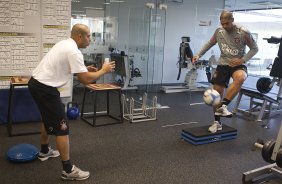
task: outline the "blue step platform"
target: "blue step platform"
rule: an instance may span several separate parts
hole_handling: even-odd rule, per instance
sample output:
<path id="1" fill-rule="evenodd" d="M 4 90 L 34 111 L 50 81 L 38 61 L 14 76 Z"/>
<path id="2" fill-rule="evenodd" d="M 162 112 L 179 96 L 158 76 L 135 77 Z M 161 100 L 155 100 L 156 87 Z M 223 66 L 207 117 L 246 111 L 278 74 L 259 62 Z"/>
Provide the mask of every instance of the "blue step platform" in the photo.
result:
<path id="1" fill-rule="evenodd" d="M 215 132 L 217 133 L 212 133 L 208 132 L 208 129 L 210 125 L 206 126 L 198 127 L 193 127 L 185 129 L 183 129 L 181 134 L 181 138 L 188 142 L 193 144 L 194 145 L 198 145 L 216 142 L 226 140 L 235 139 L 237 136 L 237 130 L 233 128 L 226 125 L 223 125 L 223 129 L 220 131 Z"/>

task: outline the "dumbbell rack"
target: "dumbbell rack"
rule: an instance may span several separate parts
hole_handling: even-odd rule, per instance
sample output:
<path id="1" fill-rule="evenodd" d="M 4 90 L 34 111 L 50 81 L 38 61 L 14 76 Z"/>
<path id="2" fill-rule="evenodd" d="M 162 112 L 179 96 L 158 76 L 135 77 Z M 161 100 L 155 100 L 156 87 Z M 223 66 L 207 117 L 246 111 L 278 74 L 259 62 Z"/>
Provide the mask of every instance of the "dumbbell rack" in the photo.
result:
<path id="1" fill-rule="evenodd" d="M 268 179 L 275 177 L 277 178 L 278 177 L 282 179 L 282 168 L 276 165 L 278 164 L 274 163 L 252 170 L 248 171 L 244 173 L 243 172 L 242 182 L 243 184 L 247 184 L 256 183 L 259 181 L 263 181 L 266 179 L 270 180 Z M 282 150 L 280 149 L 282 141 L 282 124 L 281 122 L 280 128 L 271 157 L 271 160 L 275 162 L 277 155 L 278 152 Z"/>

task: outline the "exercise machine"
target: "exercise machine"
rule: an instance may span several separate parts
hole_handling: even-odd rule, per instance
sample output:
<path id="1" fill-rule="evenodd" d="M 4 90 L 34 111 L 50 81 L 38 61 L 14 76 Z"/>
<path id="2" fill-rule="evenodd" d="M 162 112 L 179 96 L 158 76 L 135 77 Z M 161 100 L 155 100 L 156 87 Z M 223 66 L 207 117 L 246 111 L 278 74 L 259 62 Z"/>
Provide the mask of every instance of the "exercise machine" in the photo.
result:
<path id="1" fill-rule="evenodd" d="M 122 86 L 123 89 L 125 89 L 129 87 L 130 77 L 129 65 L 128 56 L 114 53 L 113 52 L 110 56 L 111 61 L 115 61 L 115 70 L 113 74 L 115 75 L 115 79 L 118 75 L 119 79 L 117 80 L 116 80 L 119 85 Z"/>
<path id="2" fill-rule="evenodd" d="M 206 89 L 209 85 L 202 84 L 198 84 L 197 81 L 198 74 L 197 70 L 199 69 L 206 68 L 206 72 L 208 77 L 208 81 L 209 81 L 210 73 L 209 61 L 205 60 L 201 60 L 197 62 L 197 63 L 193 65 L 192 63 L 193 53 L 191 49 L 189 44 L 190 40 L 190 37 L 183 37 L 181 38 L 182 42 L 180 43 L 179 52 L 179 59 L 177 64 L 179 69 L 177 79 L 178 81 L 180 78 L 182 69 L 186 69 L 185 68 L 189 70 L 186 74 L 185 78 L 184 85 L 178 86 L 163 86 L 161 87 L 161 91 L 168 93 L 182 92 L 191 91 L 202 91 Z"/>
<path id="3" fill-rule="evenodd" d="M 188 64 L 189 63 L 191 62 L 193 57 L 193 53 L 191 49 L 189 44 L 190 40 L 190 37 L 182 37 L 182 42 L 180 43 L 179 52 L 179 59 L 178 63 L 179 67 L 179 72 L 177 78 L 177 80 L 179 80 L 181 73 L 181 69 L 183 68 L 187 68 Z"/>
<path id="4" fill-rule="evenodd" d="M 110 56 L 111 60 L 114 61 L 115 61 L 115 70 L 113 73 L 116 81 L 122 88 L 122 90 L 137 89 L 137 86 L 132 85 L 131 82 L 135 77 L 142 77 L 141 73 L 139 69 L 140 68 L 134 68 L 134 65 L 133 56 L 129 57 L 122 52 L 120 54 L 116 53 L 111 53 Z"/>
<path id="5" fill-rule="evenodd" d="M 282 139 L 282 125 L 281 123 L 279 132 L 276 141 L 267 141 L 266 143 L 258 142 L 255 143 L 255 146 L 261 149 L 262 158 L 267 162 L 271 164 L 252 170 L 243 173 L 242 178 L 242 182 L 243 184 L 264 183 L 269 181 L 278 179 L 280 184 L 282 181 L 282 151 L 281 147 Z"/>
<path id="6" fill-rule="evenodd" d="M 269 116 L 278 113 L 280 113 L 282 109 L 281 104 L 282 106 L 282 47 L 282 38 L 271 37 L 267 39 L 268 43 L 272 43 L 275 44 L 280 43 L 280 44 L 277 56 L 274 61 L 271 68 L 270 75 L 272 77 L 272 81 L 270 83 L 266 80 L 258 79 L 257 85 L 258 91 L 246 87 L 242 87 L 239 93 L 233 110 L 233 114 L 239 112 L 245 115 L 252 116 L 256 117 L 256 121 L 262 121 L 263 117 L 267 115 Z M 239 105 L 243 95 L 244 95 L 250 98 L 250 102 L 249 109 L 239 109 Z M 272 87 L 275 83 L 279 86 L 278 93 L 273 95 L 268 93 Z M 264 83 L 267 83 L 265 87 Z M 266 89 L 260 89 L 264 87 Z"/>
<path id="7" fill-rule="evenodd" d="M 141 77 L 141 74 L 138 68 L 134 68 L 133 64 L 133 60 L 131 59 L 122 51 L 119 53 L 116 52 L 114 48 L 110 54 L 93 54 L 93 59 L 92 63 L 88 63 L 88 65 L 90 64 L 94 64 L 96 68 L 100 69 L 102 66 L 105 60 L 105 58 L 109 58 L 111 61 L 115 61 L 115 70 L 106 77 L 104 76 L 96 82 L 98 83 L 115 83 L 119 85 L 122 89 L 122 90 L 137 89 L 137 86 L 132 85 L 131 82 L 134 77 Z M 138 69 L 139 73 L 137 71 Z"/>

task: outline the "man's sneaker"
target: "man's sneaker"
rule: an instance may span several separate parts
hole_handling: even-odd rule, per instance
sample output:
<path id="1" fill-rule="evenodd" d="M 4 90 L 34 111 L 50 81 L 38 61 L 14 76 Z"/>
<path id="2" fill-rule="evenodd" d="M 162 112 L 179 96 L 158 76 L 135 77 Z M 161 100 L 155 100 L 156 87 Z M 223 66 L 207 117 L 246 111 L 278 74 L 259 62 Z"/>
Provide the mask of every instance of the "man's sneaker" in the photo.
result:
<path id="1" fill-rule="evenodd" d="M 216 110 L 215 115 L 223 117 L 232 117 L 232 113 L 228 111 L 227 106 L 223 104 L 222 106 L 217 109 Z"/>
<path id="2" fill-rule="evenodd" d="M 73 166 L 71 172 L 72 173 L 68 173 L 64 171 L 62 171 L 61 179 L 62 178 L 64 180 L 84 180 L 88 178 L 89 178 L 90 174 L 90 172 L 88 171 L 83 171 L 74 165 Z"/>
<path id="3" fill-rule="evenodd" d="M 208 131 L 212 133 L 216 133 L 218 130 L 222 130 L 222 126 L 218 121 L 214 121 L 214 123 L 209 127 Z"/>
<path id="4" fill-rule="evenodd" d="M 52 158 L 60 156 L 60 154 L 58 150 L 53 150 L 50 146 L 49 149 L 48 153 L 45 154 L 41 152 L 39 152 L 38 157 L 39 160 L 44 161 L 48 160 L 50 157 L 54 157 Z"/>

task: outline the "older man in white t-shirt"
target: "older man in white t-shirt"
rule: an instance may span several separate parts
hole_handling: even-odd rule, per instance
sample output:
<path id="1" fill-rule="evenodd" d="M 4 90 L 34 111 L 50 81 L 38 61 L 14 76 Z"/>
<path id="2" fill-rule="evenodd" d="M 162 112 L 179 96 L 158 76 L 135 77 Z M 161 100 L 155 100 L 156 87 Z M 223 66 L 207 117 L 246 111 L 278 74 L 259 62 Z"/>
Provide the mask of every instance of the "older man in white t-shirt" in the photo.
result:
<path id="1" fill-rule="evenodd" d="M 91 66 L 85 67 L 83 56 L 79 48 L 86 48 L 90 43 L 90 30 L 86 25 L 80 24 L 75 24 L 72 29 L 70 38 L 59 42 L 55 45 L 52 48 L 44 57 L 34 71 L 28 85 L 30 91 L 40 111 L 43 122 L 41 130 L 41 149 L 38 157 L 42 162 L 52 157 L 56 157 L 61 156 L 63 168 L 61 176 L 62 180 L 82 180 L 86 179 L 90 176 L 90 172 L 86 171 L 83 171 L 71 163 L 69 149 L 69 127 L 67 122 L 64 108 L 59 93 L 58 88 L 63 86 L 72 78 L 73 74 L 76 74 L 80 82 L 84 84 L 88 84 L 93 82 L 106 73 L 111 72 L 115 67 L 114 62 L 106 63 L 103 64 L 102 69 L 97 71 L 95 67 Z M 58 150 L 53 150 L 49 145 L 49 135 L 56 135 L 56 145 Z"/>

